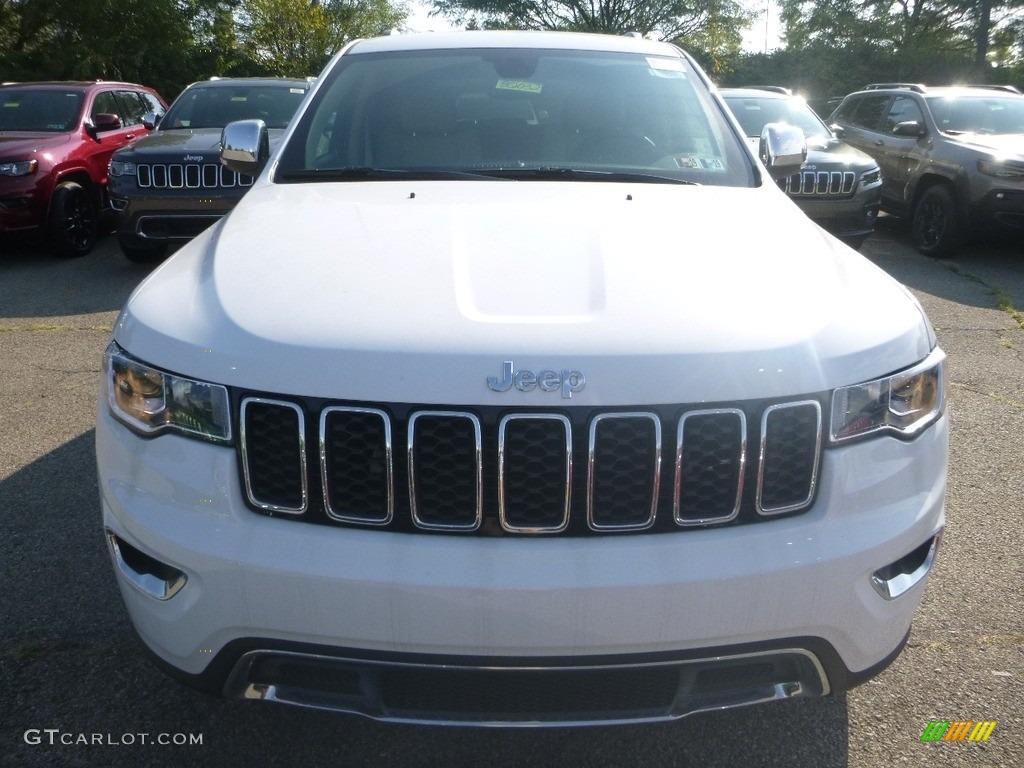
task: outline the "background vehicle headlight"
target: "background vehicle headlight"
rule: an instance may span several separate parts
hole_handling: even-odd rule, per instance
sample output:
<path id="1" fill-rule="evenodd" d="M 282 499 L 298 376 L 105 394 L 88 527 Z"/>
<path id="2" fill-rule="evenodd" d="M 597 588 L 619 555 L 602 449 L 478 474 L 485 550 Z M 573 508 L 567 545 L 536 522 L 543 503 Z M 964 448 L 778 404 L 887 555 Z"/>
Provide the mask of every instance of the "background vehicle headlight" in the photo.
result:
<path id="1" fill-rule="evenodd" d="M 29 175 L 35 173 L 38 168 L 38 161 L 34 159 L 24 161 L 0 163 L 0 176 L 15 177 Z"/>
<path id="2" fill-rule="evenodd" d="M 108 404 L 114 416 L 137 432 L 147 435 L 170 431 L 217 442 L 228 442 L 232 439 L 230 419 L 229 397 L 225 387 L 178 376 L 155 369 L 128 356 L 115 343 L 111 343 L 104 355 L 105 384 Z"/>
<path id="3" fill-rule="evenodd" d="M 1011 161 L 978 160 L 977 166 L 980 172 L 986 175 L 1008 180 L 1024 180 L 1024 163 Z"/>
<path id="4" fill-rule="evenodd" d="M 912 438 L 937 420 L 944 408 L 945 387 L 944 366 L 945 355 L 937 347 L 923 362 L 907 370 L 882 379 L 837 389 L 833 392 L 831 414 L 831 441 L 838 443 L 883 432 Z"/>
<path id="5" fill-rule="evenodd" d="M 108 170 L 109 175 L 114 177 L 127 176 L 134 176 L 137 170 L 137 166 L 134 162 L 111 160 Z"/>

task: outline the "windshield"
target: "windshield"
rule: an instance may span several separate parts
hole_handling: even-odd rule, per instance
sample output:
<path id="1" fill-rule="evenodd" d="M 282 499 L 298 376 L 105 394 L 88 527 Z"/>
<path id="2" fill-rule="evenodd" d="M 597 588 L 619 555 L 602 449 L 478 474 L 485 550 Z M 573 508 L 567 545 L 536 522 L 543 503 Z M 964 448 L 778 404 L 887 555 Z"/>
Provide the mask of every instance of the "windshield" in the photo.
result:
<path id="1" fill-rule="evenodd" d="M 1024 134 L 1024 96 L 961 96 L 959 97 L 929 97 L 928 102 L 939 130 L 949 133 L 1005 134 Z"/>
<path id="2" fill-rule="evenodd" d="M 354 54 L 342 58 L 328 74 L 283 151 L 275 180 L 288 182 L 346 178 L 395 179 L 399 172 L 426 174 L 432 178 L 603 179 L 752 186 L 754 173 L 748 156 L 684 58 L 585 51 L 474 48 L 470 49 Z"/>
<path id="3" fill-rule="evenodd" d="M 285 82 L 279 85 L 258 84 L 221 84 L 195 85 L 183 92 L 170 108 L 160 123 L 160 130 L 176 129 L 221 128 L 233 121 L 247 119 L 262 119 L 269 129 L 285 129 L 306 94 L 306 88 L 299 84 Z"/>
<path id="4" fill-rule="evenodd" d="M 724 94 L 725 101 L 738 120 L 745 134 L 749 137 L 760 137 L 763 127 L 768 123 L 784 123 L 800 128 L 808 140 L 816 139 L 824 142 L 832 137 L 829 130 L 803 99 L 797 98 L 743 97 Z"/>
<path id="5" fill-rule="evenodd" d="M 79 91 L 68 91 L 56 89 L 30 89 L 18 88 L 0 90 L 0 130 L 12 131 L 45 132 L 61 133 L 73 130 L 79 124 L 84 95 Z"/>

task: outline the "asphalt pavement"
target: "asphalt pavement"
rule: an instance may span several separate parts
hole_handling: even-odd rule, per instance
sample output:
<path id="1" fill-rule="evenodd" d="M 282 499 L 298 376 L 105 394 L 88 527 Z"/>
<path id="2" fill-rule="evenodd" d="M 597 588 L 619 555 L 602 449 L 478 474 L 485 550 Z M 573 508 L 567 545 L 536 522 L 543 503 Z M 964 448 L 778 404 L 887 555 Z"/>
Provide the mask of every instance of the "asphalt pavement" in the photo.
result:
<path id="1" fill-rule="evenodd" d="M 910 288 L 929 313 L 948 356 L 952 434 L 946 534 L 907 648 L 878 678 L 846 694 L 695 716 L 661 725 L 572 729 L 470 729 L 383 725 L 364 719 L 262 703 L 214 699 L 178 685 L 151 665 L 135 640 L 118 592 L 101 532 L 94 453 L 94 423 L 100 358 L 121 304 L 151 270 L 123 259 L 113 236 L 104 237 L 95 253 L 78 260 L 58 260 L 30 244 L 0 243 L 0 766 L 359 766 L 524 768 L 535 766 L 691 767 L 886 768 L 893 766 L 1024 767 L 1024 314 L 1024 246 L 974 246 L 953 260 L 931 260 L 911 250 L 899 221 L 885 219 L 861 252 Z M 921 735 L 932 721 L 996 721 L 986 742 L 922 742 Z"/>

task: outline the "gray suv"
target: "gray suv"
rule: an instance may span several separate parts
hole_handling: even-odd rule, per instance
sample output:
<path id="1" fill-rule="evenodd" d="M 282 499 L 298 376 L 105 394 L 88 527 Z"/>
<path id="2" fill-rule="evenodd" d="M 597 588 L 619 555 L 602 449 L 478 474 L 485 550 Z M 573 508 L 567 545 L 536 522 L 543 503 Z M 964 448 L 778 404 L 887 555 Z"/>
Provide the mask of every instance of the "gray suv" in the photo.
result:
<path id="1" fill-rule="evenodd" d="M 769 86 L 720 89 L 720 94 L 736 118 L 752 146 L 757 146 L 764 126 L 769 123 L 785 123 L 799 128 L 806 138 L 808 150 L 807 162 L 799 172 L 778 181 L 779 185 L 810 219 L 852 247 L 859 248 L 873 231 L 879 208 L 882 183 L 879 165 L 873 158 L 838 139 L 801 97 L 794 95 L 785 88 Z"/>
<path id="2" fill-rule="evenodd" d="M 943 257 L 954 253 L 971 233 L 990 232 L 1024 235 L 1024 97 L 1016 88 L 995 86 L 926 87 L 916 84 L 889 83 L 869 85 L 863 90 L 847 96 L 831 116 L 829 121 L 847 142 L 877 158 L 883 174 L 882 209 L 910 219 L 913 243 L 924 254 Z"/>

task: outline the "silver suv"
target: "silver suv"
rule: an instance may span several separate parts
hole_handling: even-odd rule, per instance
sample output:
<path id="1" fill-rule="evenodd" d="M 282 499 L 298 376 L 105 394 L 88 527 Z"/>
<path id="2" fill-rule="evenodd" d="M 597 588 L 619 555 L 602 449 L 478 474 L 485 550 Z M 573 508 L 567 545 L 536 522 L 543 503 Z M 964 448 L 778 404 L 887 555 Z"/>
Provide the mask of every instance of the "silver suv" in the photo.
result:
<path id="1" fill-rule="evenodd" d="M 913 242 L 922 253 L 934 256 L 952 255 L 972 232 L 999 232 L 1024 234 L 1024 95 L 1012 87 L 986 86 L 931 87 L 915 84 L 889 83 L 871 85 L 845 98 L 829 119 L 833 129 L 842 131 L 842 139 L 878 159 L 883 174 L 882 209 L 910 219 Z"/>

